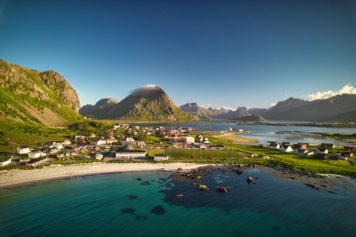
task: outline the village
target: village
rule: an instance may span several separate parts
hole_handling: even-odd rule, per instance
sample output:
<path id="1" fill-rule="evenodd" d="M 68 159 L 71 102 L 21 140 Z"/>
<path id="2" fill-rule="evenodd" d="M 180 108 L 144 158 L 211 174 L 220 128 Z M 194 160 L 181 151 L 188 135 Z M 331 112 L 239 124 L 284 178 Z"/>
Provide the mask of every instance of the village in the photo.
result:
<path id="1" fill-rule="evenodd" d="M 168 128 L 161 126 L 157 127 L 147 126 L 142 127 L 138 126 L 116 124 L 106 131 L 90 131 L 90 134 L 82 135 L 78 134 L 62 141 L 53 141 L 40 144 L 37 148 L 22 145 L 16 148 L 14 154 L 0 162 L 1 166 L 28 167 L 36 167 L 42 165 L 68 164 L 88 162 L 124 162 L 145 161 L 160 162 L 172 159 L 165 151 L 170 150 L 211 150 L 224 151 L 233 149 L 227 148 L 222 144 L 214 144 L 209 140 L 207 132 L 197 132 L 195 128 Z M 307 143 L 303 143 L 291 144 L 286 141 L 282 142 L 270 141 L 267 144 L 259 146 L 269 149 L 277 150 L 282 153 L 294 153 L 304 157 L 311 157 L 315 159 L 322 160 L 328 159 L 335 160 L 347 160 L 353 157 L 356 147 L 351 147 L 335 148 L 335 144 L 323 143 L 316 146 L 311 146 Z M 242 133 L 243 129 L 229 129 L 218 134 Z M 269 159 L 269 156 L 265 155 L 251 153 L 250 157 Z"/>
<path id="2" fill-rule="evenodd" d="M 107 131 L 105 135 L 98 136 L 95 131 L 91 131 L 90 135 L 76 135 L 71 139 L 66 139 L 63 141 L 53 141 L 42 144 L 37 148 L 30 147 L 26 145 L 19 146 L 11 157 L 2 161 L 0 166 L 17 165 L 32 167 L 48 164 L 52 161 L 60 161 L 60 163 L 75 163 L 75 161 L 81 161 L 85 160 L 89 162 L 98 161 L 108 162 L 133 161 L 164 161 L 169 159 L 168 155 L 160 153 L 149 156 L 147 150 L 181 149 L 224 149 L 221 145 L 212 145 L 209 140 L 201 135 L 193 136 L 188 135 L 196 129 L 190 128 L 166 128 L 161 126 L 156 128 L 152 127 L 144 127 L 115 124 L 112 128 Z"/>

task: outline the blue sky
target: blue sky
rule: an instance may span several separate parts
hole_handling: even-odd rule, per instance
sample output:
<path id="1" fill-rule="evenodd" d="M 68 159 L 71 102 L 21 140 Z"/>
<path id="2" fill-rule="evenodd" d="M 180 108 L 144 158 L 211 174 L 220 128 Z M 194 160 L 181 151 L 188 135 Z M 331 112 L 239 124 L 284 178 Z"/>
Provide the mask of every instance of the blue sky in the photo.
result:
<path id="1" fill-rule="evenodd" d="M 259 107 L 268 107 L 271 103 L 286 99 L 291 96 L 306 99 L 309 94 L 319 91 L 336 90 L 347 84 L 356 85 L 356 1 L 352 0 L 286 0 L 186 1 L 182 0 L 174 1 L 116 1 L 102 0 L 98 1 L 56 0 L 51 1 L 37 0 L 0 0 L 0 58 L 9 62 L 40 70 L 54 70 L 62 74 L 79 93 L 81 104 L 94 103 L 101 98 L 110 97 L 121 100 L 137 87 L 148 84 L 160 85 L 178 105 L 188 102 L 196 102 L 203 105 L 236 107 L 240 106 Z"/>

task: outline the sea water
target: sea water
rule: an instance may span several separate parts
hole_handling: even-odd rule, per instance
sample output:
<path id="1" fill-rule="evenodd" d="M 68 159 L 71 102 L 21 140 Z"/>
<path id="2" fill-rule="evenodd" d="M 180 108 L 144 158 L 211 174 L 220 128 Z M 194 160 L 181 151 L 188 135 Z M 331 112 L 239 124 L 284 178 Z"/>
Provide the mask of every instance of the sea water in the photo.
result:
<path id="1" fill-rule="evenodd" d="M 354 180 L 342 181 L 319 190 L 308 187 L 300 181 L 276 176 L 259 168 L 250 168 L 240 175 L 234 172 L 228 172 L 217 169 L 210 170 L 210 174 L 200 180 L 179 180 L 172 178 L 170 173 L 160 172 L 136 172 L 88 176 L 43 182 L 24 186 L 0 189 L 0 236 L 153 236 L 170 236 L 301 236 L 353 236 L 356 232 L 356 186 Z M 230 190 L 225 193 L 216 192 L 216 185 L 224 185 Z M 210 190 L 204 192 L 197 189 L 198 184 L 206 184 Z M 252 176 L 255 181 L 249 185 L 246 181 L 247 176 Z M 183 193 L 182 197 L 176 196 Z"/>

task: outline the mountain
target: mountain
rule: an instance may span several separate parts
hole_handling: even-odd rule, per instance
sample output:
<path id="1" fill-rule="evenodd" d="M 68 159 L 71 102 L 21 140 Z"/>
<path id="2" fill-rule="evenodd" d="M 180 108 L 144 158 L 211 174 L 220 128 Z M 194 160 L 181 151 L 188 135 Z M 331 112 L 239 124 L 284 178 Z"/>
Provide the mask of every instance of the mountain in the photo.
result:
<path id="1" fill-rule="evenodd" d="M 97 106 L 100 101 L 93 107 L 88 106 L 81 108 L 80 112 L 82 115 L 98 119 L 114 119 L 136 121 L 143 121 L 178 122 L 190 121 L 195 120 L 190 116 L 177 107 L 169 96 L 165 92 L 163 89 L 158 86 L 149 85 L 136 89 L 128 96 L 118 103 L 112 103 L 100 108 Z M 86 113 L 89 107 L 91 113 Z"/>
<path id="2" fill-rule="evenodd" d="M 298 99 L 290 98 L 284 101 L 278 103 L 274 106 L 270 108 L 267 112 L 263 114 L 264 117 L 270 120 L 302 121 L 323 122 L 356 122 L 355 111 L 356 99 L 356 95 L 348 94 L 342 94 L 344 95 L 339 95 L 326 99 L 322 100 L 306 101 Z"/>
<path id="3" fill-rule="evenodd" d="M 291 97 L 287 99 L 287 100 L 279 102 L 275 105 L 270 108 L 267 112 L 263 113 L 263 116 L 271 120 L 280 120 L 279 118 L 285 113 L 295 108 L 303 106 L 308 104 L 308 101 L 302 100 Z"/>
<path id="4" fill-rule="evenodd" d="M 180 109 L 194 117 L 198 119 L 209 120 L 211 120 L 217 117 L 221 114 L 224 113 L 226 113 L 230 110 L 224 109 L 220 109 L 208 108 L 201 106 L 200 107 L 197 103 L 193 102 L 194 103 L 187 103 L 181 106 L 180 105 Z"/>
<path id="5" fill-rule="evenodd" d="M 238 122 L 263 122 L 267 120 L 263 117 L 258 115 L 249 115 L 251 116 L 246 116 L 240 117 L 236 119 L 234 119 Z"/>
<path id="6" fill-rule="evenodd" d="M 71 122 L 80 120 L 81 116 L 77 113 L 80 106 L 79 98 L 76 92 L 60 73 L 52 71 L 46 71 L 42 72 L 17 65 L 8 63 L 0 59 L 0 119 L 18 122 L 23 122 L 35 124 L 43 124 L 50 127 L 63 126 Z"/>
<path id="7" fill-rule="evenodd" d="M 183 111 L 195 117 L 200 119 L 217 120 L 233 120 L 240 117 L 247 116 L 256 115 L 260 115 L 265 112 L 266 112 L 267 109 L 250 109 L 246 107 L 240 107 L 235 110 L 223 108 L 208 108 L 201 106 L 194 102 L 192 103 L 188 103 L 181 106 L 180 107 Z"/>
<path id="8" fill-rule="evenodd" d="M 104 99 L 100 99 L 95 105 L 85 105 L 80 108 L 79 113 L 89 117 L 95 117 L 100 116 L 100 115 L 103 111 L 104 110 L 113 106 L 114 105 L 118 104 L 118 101 L 114 99 L 110 98 L 102 98 Z"/>

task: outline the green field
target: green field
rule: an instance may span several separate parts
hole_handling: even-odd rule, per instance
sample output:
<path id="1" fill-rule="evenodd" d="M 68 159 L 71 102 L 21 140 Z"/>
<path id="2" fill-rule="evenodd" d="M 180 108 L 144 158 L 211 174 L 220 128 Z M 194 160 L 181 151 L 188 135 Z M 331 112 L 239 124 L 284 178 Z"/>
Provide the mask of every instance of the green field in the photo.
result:
<path id="1" fill-rule="evenodd" d="M 62 141 L 69 136 L 69 137 L 75 133 L 67 129 L 51 128 L 43 127 L 45 126 L 26 124 L 21 124 L 2 120 L 0 123 L 0 152 L 14 152 L 16 148 L 21 145 L 27 145 L 33 147 L 38 147 L 40 143 L 50 141 Z"/>
<path id="2" fill-rule="evenodd" d="M 187 162 L 200 163 L 223 164 L 248 164 L 263 165 L 276 168 L 287 168 L 293 170 L 301 171 L 305 173 L 322 173 L 339 174 L 352 176 L 356 176 L 356 172 L 355 159 L 351 159 L 347 161 L 343 160 L 318 160 L 312 157 L 302 156 L 292 153 L 286 153 L 273 149 L 250 145 L 235 145 L 230 142 L 213 138 L 215 144 L 223 144 L 230 149 L 225 151 L 213 150 L 197 150 L 177 149 L 155 150 L 148 151 L 150 155 L 152 155 L 163 152 L 170 156 L 171 158 L 169 162 Z M 251 157 L 252 154 L 262 155 L 260 157 Z M 262 156 L 268 156 L 270 159 L 262 159 Z"/>

